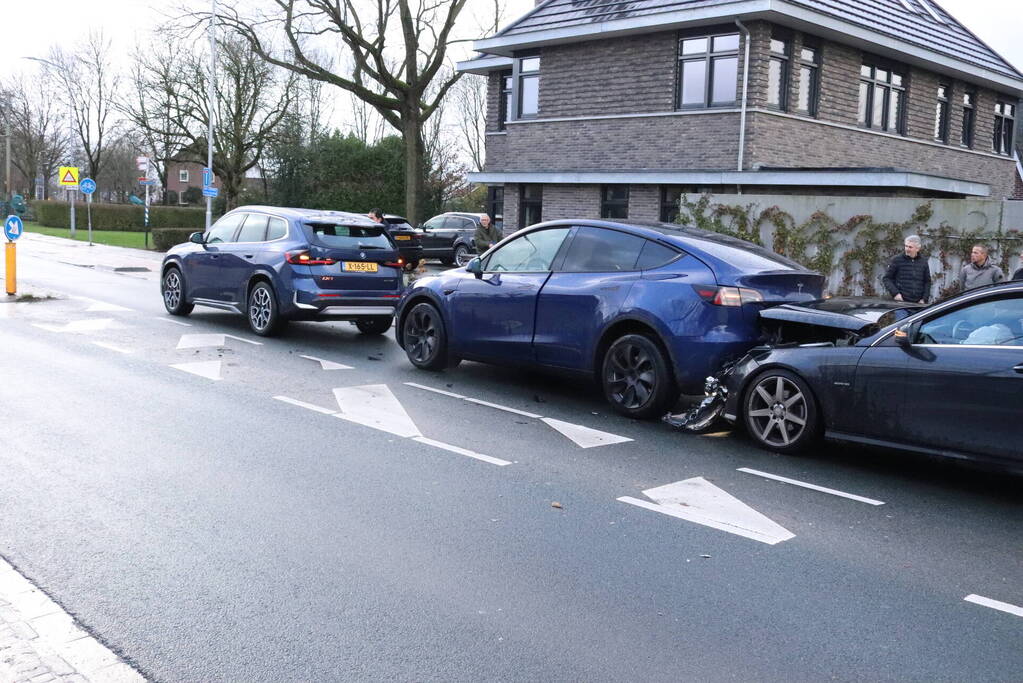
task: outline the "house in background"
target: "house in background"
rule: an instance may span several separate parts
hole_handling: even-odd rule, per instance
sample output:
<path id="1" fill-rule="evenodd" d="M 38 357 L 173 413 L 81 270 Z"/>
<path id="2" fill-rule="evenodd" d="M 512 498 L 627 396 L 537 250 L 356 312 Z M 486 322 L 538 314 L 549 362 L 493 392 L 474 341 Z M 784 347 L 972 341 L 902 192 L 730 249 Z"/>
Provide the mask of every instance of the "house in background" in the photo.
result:
<path id="1" fill-rule="evenodd" d="M 176 157 L 168 164 L 167 175 L 167 185 L 168 191 L 175 193 L 178 204 L 186 204 L 186 193 L 191 188 L 191 195 L 198 197 L 197 203 L 202 203 L 202 171 L 205 165 L 187 160 L 187 156 L 183 153 Z M 244 188 L 256 192 L 262 193 L 264 189 L 264 176 L 258 164 L 245 173 Z M 222 187 L 219 179 L 215 175 L 213 186 L 219 189 Z"/>
<path id="2" fill-rule="evenodd" d="M 672 220 L 683 192 L 978 198 L 1002 199 L 1013 195 L 1017 171 L 1013 143 L 1023 87 L 1023 75 L 932 0 L 546 0 L 493 37 L 474 42 L 479 57 L 459 64 L 460 71 L 487 75 L 489 87 L 485 169 L 469 179 L 488 186 L 489 212 L 502 215 L 509 230 L 560 217 L 594 217 Z"/>

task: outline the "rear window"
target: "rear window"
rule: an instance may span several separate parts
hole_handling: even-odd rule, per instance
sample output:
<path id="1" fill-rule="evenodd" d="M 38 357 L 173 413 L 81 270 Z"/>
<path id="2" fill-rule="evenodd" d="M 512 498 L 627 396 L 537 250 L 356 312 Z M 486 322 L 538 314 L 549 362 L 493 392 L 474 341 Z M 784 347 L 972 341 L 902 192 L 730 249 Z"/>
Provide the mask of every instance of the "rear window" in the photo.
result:
<path id="1" fill-rule="evenodd" d="M 310 241 L 320 246 L 342 248 L 370 248 L 389 249 L 393 248 L 383 225 L 367 226 L 355 226 L 324 223 L 306 223 L 304 226 Z"/>
<path id="2" fill-rule="evenodd" d="M 698 248 L 715 257 L 742 271 L 797 270 L 807 270 L 797 263 L 761 247 L 735 240 L 739 246 L 734 246 L 710 240 L 699 240 Z"/>

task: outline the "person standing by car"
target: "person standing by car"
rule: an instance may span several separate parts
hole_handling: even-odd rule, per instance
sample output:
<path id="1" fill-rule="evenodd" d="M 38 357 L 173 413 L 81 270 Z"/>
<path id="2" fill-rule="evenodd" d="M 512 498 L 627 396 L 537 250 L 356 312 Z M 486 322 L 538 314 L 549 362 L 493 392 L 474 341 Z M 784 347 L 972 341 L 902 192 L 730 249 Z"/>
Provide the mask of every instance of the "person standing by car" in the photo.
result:
<path id="1" fill-rule="evenodd" d="M 1023 250 L 1020 253 L 1020 263 L 1021 267 L 1013 274 L 1012 280 L 1016 281 L 1017 280 L 1023 280 Z"/>
<path id="2" fill-rule="evenodd" d="M 883 284 L 890 295 L 897 301 L 927 303 L 930 297 L 931 289 L 931 276 L 927 257 L 920 256 L 921 244 L 920 236 L 912 235 L 905 239 L 904 244 L 905 253 L 894 257 L 890 263 L 883 279 Z"/>
<path id="3" fill-rule="evenodd" d="M 480 224 L 477 228 L 474 235 L 474 242 L 478 255 L 483 253 L 503 239 L 503 233 L 494 225 L 489 214 L 485 214 L 479 218 Z"/>
<path id="4" fill-rule="evenodd" d="M 989 257 L 989 249 L 984 245 L 978 244 L 973 246 L 970 257 L 970 262 L 963 266 L 959 278 L 960 291 L 964 291 L 1001 282 L 1005 280 L 1004 274 L 1001 268 L 994 264 Z"/>

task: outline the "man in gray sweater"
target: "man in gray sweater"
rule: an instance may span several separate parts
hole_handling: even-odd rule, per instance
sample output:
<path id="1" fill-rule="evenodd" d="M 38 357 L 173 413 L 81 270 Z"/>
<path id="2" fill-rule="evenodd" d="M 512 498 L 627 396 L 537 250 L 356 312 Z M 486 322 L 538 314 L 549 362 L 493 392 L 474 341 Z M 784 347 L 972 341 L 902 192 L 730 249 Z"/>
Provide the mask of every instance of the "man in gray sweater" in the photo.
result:
<path id="1" fill-rule="evenodd" d="M 978 244 L 973 246 L 970 257 L 970 262 L 963 266 L 960 273 L 959 280 L 960 290 L 965 291 L 971 289 L 1001 282 L 1005 280 L 1003 271 L 990 260 L 988 248 L 984 245 Z"/>

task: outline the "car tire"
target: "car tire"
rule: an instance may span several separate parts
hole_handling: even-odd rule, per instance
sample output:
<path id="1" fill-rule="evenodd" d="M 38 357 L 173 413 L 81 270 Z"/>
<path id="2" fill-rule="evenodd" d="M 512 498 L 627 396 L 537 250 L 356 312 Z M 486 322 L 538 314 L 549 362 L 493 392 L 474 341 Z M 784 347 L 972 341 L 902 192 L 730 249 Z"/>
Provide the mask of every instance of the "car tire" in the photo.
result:
<path id="1" fill-rule="evenodd" d="M 763 448 L 783 454 L 797 453 L 804 450 L 820 438 L 822 423 L 815 398 L 806 382 L 793 372 L 779 368 L 767 370 L 753 378 L 742 399 L 743 423 L 750 436 Z"/>
<path id="2" fill-rule="evenodd" d="M 166 310 L 172 315 L 179 316 L 187 316 L 193 311 L 194 305 L 186 302 L 184 279 L 178 267 L 170 267 L 165 271 L 161 281 L 161 290 Z"/>
<path id="3" fill-rule="evenodd" d="M 460 267 L 464 267 L 472 259 L 469 249 L 464 245 L 458 245 L 454 251 L 454 264 Z"/>
<path id="4" fill-rule="evenodd" d="M 445 327 L 439 311 L 433 304 L 423 302 L 415 305 L 402 319 L 402 333 L 403 347 L 410 362 L 418 368 L 428 370 L 441 370 L 452 365 L 447 352 L 448 343 Z"/>
<path id="5" fill-rule="evenodd" d="M 246 311 L 250 328 L 256 335 L 269 337 L 277 334 L 282 328 L 285 322 L 281 317 L 274 289 L 268 282 L 260 281 L 251 288 L 248 298 Z"/>
<path id="6" fill-rule="evenodd" d="M 664 353 L 658 344 L 649 337 L 641 334 L 629 334 L 619 338 L 612 343 L 605 353 L 601 371 L 601 384 L 605 397 L 615 411 L 623 415 L 638 419 L 646 419 L 663 416 L 677 398 L 673 376 Z"/>
<path id="7" fill-rule="evenodd" d="M 356 319 L 355 324 L 360 333 L 370 335 L 378 335 L 383 334 L 390 329 L 393 320 L 392 316 L 373 316 Z"/>
<path id="8" fill-rule="evenodd" d="M 438 259 L 442 265 L 447 266 L 451 266 L 455 263 L 453 258 L 443 257 Z"/>

